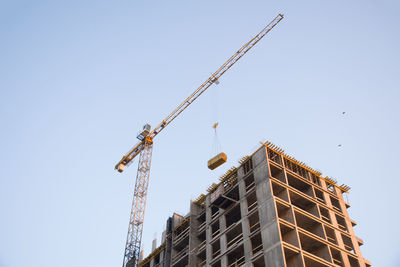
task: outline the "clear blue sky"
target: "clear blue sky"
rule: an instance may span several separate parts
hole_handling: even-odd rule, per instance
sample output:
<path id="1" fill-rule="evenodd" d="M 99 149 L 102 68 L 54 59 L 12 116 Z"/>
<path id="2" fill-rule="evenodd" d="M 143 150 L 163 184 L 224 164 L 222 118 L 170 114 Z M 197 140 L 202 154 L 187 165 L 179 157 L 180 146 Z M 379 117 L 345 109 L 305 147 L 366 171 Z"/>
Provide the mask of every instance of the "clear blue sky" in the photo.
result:
<path id="1" fill-rule="evenodd" d="M 200 84 L 243 44 L 281 11 L 286 18 L 221 79 L 220 85 L 213 87 L 166 129 L 155 141 L 144 235 L 144 249 L 148 254 L 154 235 L 160 236 L 168 216 L 175 212 L 186 214 L 190 199 L 194 199 L 240 158 L 256 149 L 260 140 L 270 140 L 297 158 L 352 187 L 349 197 L 351 217 L 357 221 L 356 234 L 366 242 L 361 251 L 375 266 L 400 267 L 398 188 L 399 143 L 400 5 L 397 1 L 182 1 L 25 1 L 0 1 L 0 172 L 0 267 L 38 267 L 121 266 L 137 162 L 121 175 L 113 170 L 114 165 L 128 149 L 136 143 L 135 135 L 143 123 L 156 124 Z M 219 136 L 230 162 L 212 172 L 205 167 L 211 153 L 213 136 L 211 126 L 217 119 L 220 123 Z"/>

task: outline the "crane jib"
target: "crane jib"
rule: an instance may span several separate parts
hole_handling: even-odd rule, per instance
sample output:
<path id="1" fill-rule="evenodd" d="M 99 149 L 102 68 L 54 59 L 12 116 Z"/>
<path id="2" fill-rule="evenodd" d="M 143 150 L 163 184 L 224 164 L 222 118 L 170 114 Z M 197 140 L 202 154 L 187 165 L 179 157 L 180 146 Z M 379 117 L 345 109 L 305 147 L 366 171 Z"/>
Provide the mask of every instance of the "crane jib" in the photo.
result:
<path id="1" fill-rule="evenodd" d="M 214 73 L 204 82 L 187 98 L 172 112 L 159 124 L 149 133 L 149 137 L 153 138 L 158 134 L 180 114 L 184 110 L 192 103 L 205 91 L 214 83 L 230 68 L 259 41 L 276 25 L 284 18 L 283 14 L 279 14 L 259 33 L 248 42 L 245 44 L 233 55 Z M 136 150 L 138 149 L 138 146 L 142 144 L 140 143 L 133 148 L 117 163 L 115 167 L 118 171 L 122 172 L 127 164 L 137 156 L 141 152 Z"/>

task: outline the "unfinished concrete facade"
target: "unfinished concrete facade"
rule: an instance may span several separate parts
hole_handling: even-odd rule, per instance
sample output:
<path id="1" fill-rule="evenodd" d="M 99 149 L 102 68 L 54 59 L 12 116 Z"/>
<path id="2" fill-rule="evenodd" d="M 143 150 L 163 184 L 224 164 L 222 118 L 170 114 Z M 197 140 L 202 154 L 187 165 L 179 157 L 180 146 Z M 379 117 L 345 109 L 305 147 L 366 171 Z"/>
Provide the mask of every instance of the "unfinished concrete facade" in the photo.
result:
<path id="1" fill-rule="evenodd" d="M 363 241 L 354 234 L 353 227 L 356 223 L 350 219 L 347 210 L 350 205 L 344 201 L 342 194 L 349 189 L 346 185 L 339 186 L 331 179 L 321 177 L 320 173 L 283 153 L 280 149 L 268 143 L 263 145 L 252 155 L 241 159 L 239 168 L 233 167 L 220 179 L 220 183 L 211 185 L 207 195 L 202 195 L 190 204 L 190 212 L 185 216 L 174 215 L 168 219 L 166 230 L 163 235 L 162 244 L 140 263 L 140 267 L 167 267 L 204 266 L 217 267 L 224 266 L 285 267 L 315 267 L 336 266 L 367 267 L 371 266 L 368 260 L 364 259 L 360 250 Z"/>

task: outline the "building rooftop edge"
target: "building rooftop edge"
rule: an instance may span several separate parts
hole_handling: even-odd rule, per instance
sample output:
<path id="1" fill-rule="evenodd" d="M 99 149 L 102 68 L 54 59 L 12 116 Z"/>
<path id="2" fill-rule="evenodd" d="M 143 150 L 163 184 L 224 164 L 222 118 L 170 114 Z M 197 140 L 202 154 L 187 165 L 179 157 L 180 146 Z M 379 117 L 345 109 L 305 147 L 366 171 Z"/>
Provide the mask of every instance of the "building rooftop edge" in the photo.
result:
<path id="1" fill-rule="evenodd" d="M 214 183 L 209 186 L 207 190 L 208 193 L 212 193 L 213 191 L 217 189 L 220 184 L 226 182 L 238 168 L 260 149 L 263 147 L 268 148 L 280 155 L 291 162 L 303 168 L 312 173 L 317 177 L 322 180 L 338 188 L 343 192 L 348 193 L 351 188 L 347 185 L 343 184 L 338 186 L 338 182 L 332 178 L 327 176 L 322 177 L 322 172 L 319 171 L 310 167 L 306 164 L 289 155 L 281 148 L 268 141 L 266 142 L 260 142 L 261 146 L 257 149 L 249 156 L 244 156 L 238 161 L 239 165 L 238 167 L 233 166 L 228 170 L 220 177 L 220 181 L 218 184 Z M 202 194 L 193 201 L 193 202 L 198 204 L 202 204 L 206 198 L 206 194 Z"/>

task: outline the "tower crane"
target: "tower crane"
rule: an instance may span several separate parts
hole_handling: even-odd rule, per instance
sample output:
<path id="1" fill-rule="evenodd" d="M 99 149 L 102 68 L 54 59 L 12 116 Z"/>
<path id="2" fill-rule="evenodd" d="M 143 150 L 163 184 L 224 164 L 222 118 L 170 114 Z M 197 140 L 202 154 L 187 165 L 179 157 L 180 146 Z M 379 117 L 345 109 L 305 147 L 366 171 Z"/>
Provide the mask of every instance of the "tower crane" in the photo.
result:
<path id="1" fill-rule="evenodd" d="M 246 43 L 236 52 L 215 72 L 205 81 L 173 111 L 152 130 L 149 124 L 144 125 L 143 129 L 138 135 L 139 142 L 123 156 L 121 160 L 115 165 L 115 169 L 119 172 L 123 172 L 126 166 L 130 165 L 135 157 L 139 155 L 139 159 L 133 199 L 125 248 L 123 262 L 123 267 L 136 267 L 139 261 L 140 250 L 146 204 L 147 193 L 152 155 L 154 137 L 155 137 L 180 114 L 214 83 L 218 84 L 219 78 L 229 69 L 258 42 L 273 28 L 284 18 L 283 14 L 279 14 L 266 26 L 256 35 L 252 39 Z"/>

